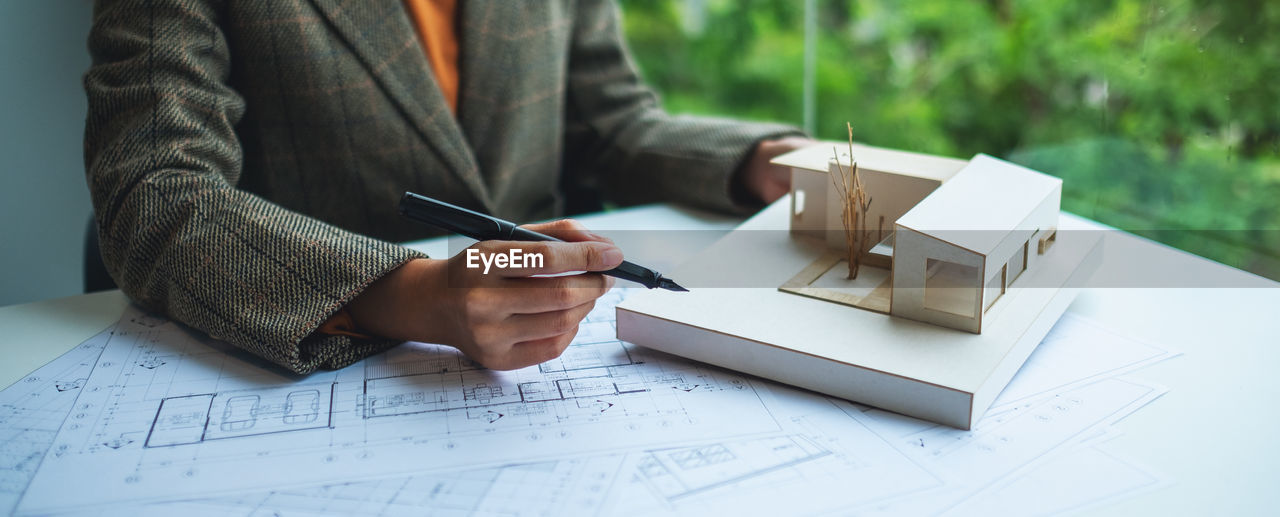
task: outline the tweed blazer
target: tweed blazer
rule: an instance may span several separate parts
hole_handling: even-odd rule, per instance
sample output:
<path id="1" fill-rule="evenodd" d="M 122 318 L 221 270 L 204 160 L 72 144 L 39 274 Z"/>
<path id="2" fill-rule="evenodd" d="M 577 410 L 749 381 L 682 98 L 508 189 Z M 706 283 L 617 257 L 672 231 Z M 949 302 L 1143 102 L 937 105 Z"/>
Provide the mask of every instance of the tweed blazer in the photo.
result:
<path id="1" fill-rule="evenodd" d="M 708 208 L 733 209 L 729 179 L 757 140 L 795 132 L 784 126 L 667 115 L 640 79 L 621 38 L 617 6 L 602 0 L 462 0 L 459 5 L 460 93 L 456 118 L 436 86 L 417 36 L 400 0 L 97 0 L 89 42 L 93 63 L 84 80 L 89 109 L 86 130 L 86 167 L 106 266 L 122 289 L 138 303 L 300 373 L 343 366 L 396 343 L 317 334 L 315 329 L 377 278 L 420 254 L 391 243 L 430 236 L 429 230 L 400 219 L 395 208 L 400 195 L 409 189 L 518 222 L 558 217 L 577 194 L 598 195 L 624 204 L 668 199 Z"/>

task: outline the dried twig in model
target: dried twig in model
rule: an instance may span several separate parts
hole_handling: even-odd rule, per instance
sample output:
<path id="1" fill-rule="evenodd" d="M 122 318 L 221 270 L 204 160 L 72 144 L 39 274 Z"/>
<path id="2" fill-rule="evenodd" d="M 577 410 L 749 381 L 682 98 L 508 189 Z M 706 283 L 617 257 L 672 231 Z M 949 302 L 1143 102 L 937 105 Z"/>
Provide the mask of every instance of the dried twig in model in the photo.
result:
<path id="1" fill-rule="evenodd" d="M 851 123 L 846 123 L 848 132 L 849 154 L 851 165 L 848 171 L 841 165 L 837 150 L 833 147 L 839 178 L 833 174 L 832 178 L 842 203 L 842 220 L 848 252 L 848 279 L 856 279 L 862 258 L 868 245 L 869 235 L 865 222 L 866 215 L 872 200 L 867 194 L 862 184 L 852 146 L 853 141 Z"/>

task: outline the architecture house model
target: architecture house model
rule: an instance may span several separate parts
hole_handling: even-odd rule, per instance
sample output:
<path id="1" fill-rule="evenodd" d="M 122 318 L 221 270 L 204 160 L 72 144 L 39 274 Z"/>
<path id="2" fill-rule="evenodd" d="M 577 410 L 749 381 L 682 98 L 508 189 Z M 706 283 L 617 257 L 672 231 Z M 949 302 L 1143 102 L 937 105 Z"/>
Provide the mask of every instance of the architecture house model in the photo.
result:
<path id="1" fill-rule="evenodd" d="M 839 153 L 839 164 L 832 147 L 815 146 L 784 155 L 773 162 L 792 168 L 790 233 L 824 239 L 831 250 L 779 288 L 788 292 L 975 333 L 997 319 L 1002 303 L 1014 303 L 1012 293 L 1023 273 L 1036 267 L 1040 258 L 1051 250 L 1056 237 L 1062 182 L 1056 178 L 985 155 L 978 155 L 970 162 L 856 145 L 852 160 L 847 151 Z M 840 214 L 843 204 L 835 184 L 839 167 L 850 170 L 852 161 L 856 161 L 863 186 L 872 201 L 860 224 L 874 244 L 865 246 L 857 278 L 844 278 L 848 245 Z"/>
<path id="2" fill-rule="evenodd" d="M 1071 303 L 1101 261 L 1103 243 L 1099 232 L 1071 231 L 1080 224 L 1059 212 L 1062 181 L 985 155 L 963 160 L 829 141 L 782 155 L 773 161 L 793 170 L 792 193 L 761 211 L 671 272 L 690 292 L 634 291 L 617 306 L 617 334 L 620 340 L 966 430 L 977 422 Z M 862 195 L 833 179 L 833 147 L 839 149 L 845 174 L 856 156 Z M 854 193 L 858 238 L 852 240 L 844 227 L 853 212 L 844 210 L 842 194 Z M 859 253 L 849 268 L 850 242 Z"/>

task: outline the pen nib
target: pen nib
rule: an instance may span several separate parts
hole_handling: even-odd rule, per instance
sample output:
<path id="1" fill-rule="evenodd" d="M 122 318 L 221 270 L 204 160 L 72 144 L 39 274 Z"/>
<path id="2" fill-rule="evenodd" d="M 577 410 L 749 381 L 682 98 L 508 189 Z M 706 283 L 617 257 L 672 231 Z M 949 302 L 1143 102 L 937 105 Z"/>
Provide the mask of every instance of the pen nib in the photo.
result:
<path id="1" fill-rule="evenodd" d="M 673 281 L 669 279 L 665 278 L 661 278 L 659 282 L 658 287 L 671 291 L 678 292 L 688 292 L 688 289 L 684 288 Z"/>

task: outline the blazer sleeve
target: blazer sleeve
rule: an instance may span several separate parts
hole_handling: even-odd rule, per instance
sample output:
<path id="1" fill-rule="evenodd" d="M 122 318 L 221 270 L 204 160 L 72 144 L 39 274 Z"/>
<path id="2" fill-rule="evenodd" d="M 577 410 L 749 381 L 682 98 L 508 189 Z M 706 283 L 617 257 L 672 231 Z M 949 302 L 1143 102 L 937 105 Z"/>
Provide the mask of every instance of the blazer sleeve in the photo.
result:
<path id="1" fill-rule="evenodd" d="M 93 63 L 83 80 L 89 102 L 85 141 L 86 173 L 94 205 L 104 262 L 114 279 L 135 302 L 301 374 L 320 367 L 337 368 L 396 344 L 388 341 L 352 339 L 346 336 L 312 335 L 314 330 L 371 282 L 420 254 L 399 246 L 358 235 L 287 210 L 236 187 L 242 168 L 242 153 L 235 127 L 246 109 L 243 100 L 228 84 L 231 67 L 228 45 L 219 24 L 219 2 L 195 0 L 101 0 L 96 3 L 89 43 Z"/>
<path id="2" fill-rule="evenodd" d="M 643 83 L 624 42 L 617 6 L 610 0 L 577 1 L 568 67 L 566 130 L 566 184 L 585 184 L 603 193 L 608 199 L 627 204 L 660 201 L 674 201 L 703 208 L 741 212 L 759 207 L 736 201 L 731 189 L 735 173 L 758 141 L 802 133 L 795 128 L 779 124 L 753 123 L 708 117 L 674 116 L 662 110 L 657 95 Z"/>

